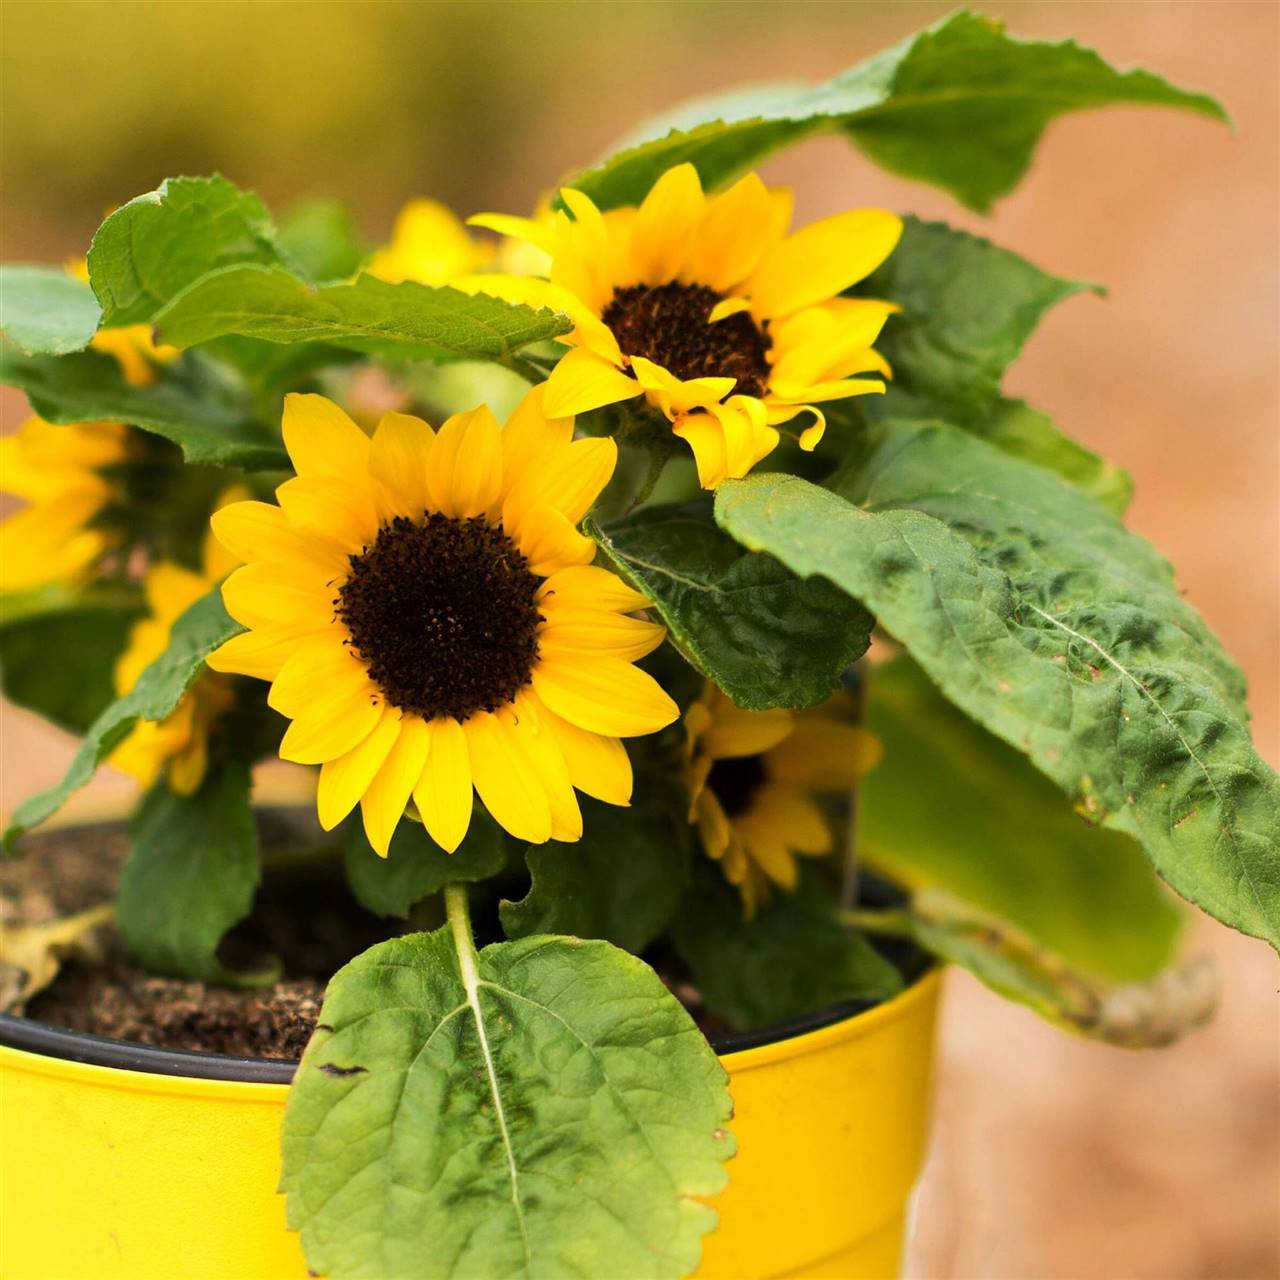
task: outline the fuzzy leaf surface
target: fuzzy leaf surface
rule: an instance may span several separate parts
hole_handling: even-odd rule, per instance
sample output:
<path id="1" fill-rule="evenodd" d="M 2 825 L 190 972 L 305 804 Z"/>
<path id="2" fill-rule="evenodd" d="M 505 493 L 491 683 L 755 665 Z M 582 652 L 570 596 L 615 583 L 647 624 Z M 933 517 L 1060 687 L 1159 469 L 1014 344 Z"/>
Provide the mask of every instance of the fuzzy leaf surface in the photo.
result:
<path id="1" fill-rule="evenodd" d="M 287 466 L 287 457 L 278 439 L 247 418 L 242 408 L 204 387 L 192 385 L 167 374 L 150 386 L 128 386 L 116 363 L 110 356 L 90 351 L 61 356 L 25 356 L 6 346 L 0 348 L 0 383 L 16 387 L 26 394 L 35 412 L 47 421 L 62 425 L 100 421 L 122 421 L 176 443 L 189 463 L 249 469 L 272 469 Z"/>
<path id="2" fill-rule="evenodd" d="M 28 354 L 62 354 L 78 351 L 86 347 L 97 329 L 100 312 L 97 301 L 88 285 L 74 278 L 61 268 L 41 265 L 14 264 L 0 266 L 0 330 L 6 339 Z"/>
<path id="3" fill-rule="evenodd" d="M 826 581 L 800 579 L 774 558 L 746 551 L 714 526 L 709 502 L 685 506 L 648 508 L 603 528 L 589 523 L 588 529 L 618 574 L 653 600 L 672 637 L 688 660 L 743 708 L 806 707 L 821 701 L 839 684 L 841 673 L 867 650 L 873 620 L 864 608 Z"/>
<path id="4" fill-rule="evenodd" d="M 131 852 L 122 875 L 117 903 L 117 923 L 132 954 L 151 972 L 203 980 L 229 977 L 215 955 L 224 933 L 249 914 L 260 875 L 258 839 L 250 802 L 250 767 L 246 760 L 230 760 L 210 770 L 199 789 L 191 796 L 176 795 L 163 779 L 148 792 L 133 823 Z"/>
<path id="5" fill-rule="evenodd" d="M 716 1213 L 696 1199 L 719 1191 L 734 1144 L 725 1129 L 731 1110 L 726 1075 L 688 1014 L 647 965 L 604 942 L 542 937 L 492 945 L 462 965 L 448 929 L 386 941 L 356 958 L 330 981 L 316 1033 L 304 1054 L 285 1113 L 283 1189 L 310 1268 L 335 1280 L 428 1280 L 482 1276 L 495 1280 L 595 1276 L 674 1278 L 692 1273 Z"/>
<path id="6" fill-rule="evenodd" d="M 140 719 L 155 721 L 162 720 L 172 712 L 183 694 L 202 669 L 208 653 L 244 629 L 227 614 L 217 589 L 192 604 L 174 623 L 167 649 L 145 669 L 133 690 L 107 707 L 89 728 L 60 783 L 28 799 L 17 808 L 3 839 L 6 845 L 56 812 L 73 792 L 90 780 L 98 767 Z"/>
<path id="7" fill-rule="evenodd" d="M 773 153 L 815 133 L 839 131 L 885 170 L 944 189 L 969 208 L 982 211 L 1017 185 L 1047 124 L 1059 115 L 1121 103 L 1176 107 L 1219 121 L 1227 119 L 1222 107 L 1207 95 L 1180 90 L 1157 76 L 1141 70 L 1118 72 L 1094 52 L 1071 41 L 1052 43 L 1014 40 L 996 20 L 961 11 L 821 84 L 774 83 L 691 101 L 645 124 L 606 159 L 571 182 L 605 208 L 638 203 L 665 169 L 688 160 L 697 167 L 707 188 L 720 187 Z"/>
<path id="8" fill-rule="evenodd" d="M 555 313 L 447 288 L 435 288 L 408 281 L 392 284 L 364 274 L 351 283 L 314 286 L 280 267 L 234 266 L 202 278 L 177 297 L 155 319 L 162 340 L 184 348 L 234 333 L 278 343 L 321 342 L 390 359 L 439 361 L 459 359 L 503 361 L 522 347 L 567 333 L 569 320 Z"/>
<path id="9" fill-rule="evenodd" d="M 716 518 L 743 545 L 774 554 L 797 573 L 827 576 L 869 607 L 952 702 L 1029 758 L 1065 792 L 1085 818 L 1137 837 L 1161 875 L 1180 893 L 1228 925 L 1280 945 L 1280 780 L 1258 756 L 1247 733 L 1243 680 L 1199 615 L 1180 597 L 1167 562 L 1101 507 L 1050 474 L 945 424 L 905 422 L 868 433 L 865 452 L 834 479 L 832 493 L 792 476 L 762 475 L 721 486 Z"/>

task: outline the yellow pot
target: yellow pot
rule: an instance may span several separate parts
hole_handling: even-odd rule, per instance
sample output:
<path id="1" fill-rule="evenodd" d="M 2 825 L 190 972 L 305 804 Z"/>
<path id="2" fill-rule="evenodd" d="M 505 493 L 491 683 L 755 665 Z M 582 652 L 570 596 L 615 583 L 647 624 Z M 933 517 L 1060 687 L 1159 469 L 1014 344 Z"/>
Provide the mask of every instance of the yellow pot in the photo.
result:
<path id="1" fill-rule="evenodd" d="M 21 1019 L 0 1018 L 0 1280 L 305 1280 L 307 1272 L 296 1237 L 286 1230 L 283 1198 L 275 1193 L 279 1170 L 278 1137 L 291 1066 L 163 1051 L 49 1029 Z M 716 1200 L 721 1225 L 706 1239 L 699 1279 L 732 1280 L 797 1277 L 879 1280 L 898 1275 L 907 1203 L 924 1154 L 938 976 L 932 971 L 893 1001 L 840 1020 L 818 1018 L 782 1037 L 741 1049 L 742 1036 L 717 1045 L 731 1079 L 739 1153 L 730 1166 L 730 1186 Z"/>

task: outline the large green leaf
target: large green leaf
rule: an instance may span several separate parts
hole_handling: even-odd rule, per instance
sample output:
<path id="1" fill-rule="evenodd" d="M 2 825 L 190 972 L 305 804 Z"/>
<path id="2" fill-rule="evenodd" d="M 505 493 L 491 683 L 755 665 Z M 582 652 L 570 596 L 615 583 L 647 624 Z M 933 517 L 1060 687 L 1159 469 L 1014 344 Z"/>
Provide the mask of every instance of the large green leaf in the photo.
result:
<path id="1" fill-rule="evenodd" d="M 552 842 L 527 848 L 526 859 L 533 885 L 522 901 L 502 901 L 499 909 L 504 930 L 511 939 L 541 934 L 560 934 L 583 938 L 599 938 L 638 954 L 665 930 L 688 888 L 687 827 L 676 829 L 667 810 L 654 804 L 623 808 L 583 799 L 584 835 L 575 843 Z"/>
<path id="2" fill-rule="evenodd" d="M 645 964 L 604 942 L 542 937 L 492 945 L 477 953 L 444 930 L 384 942 L 351 962 L 330 981 L 317 1029 L 295 1078 L 285 1118 L 283 1189 L 310 1268 L 335 1280 L 431 1280 L 435 1278 L 680 1277 L 696 1269 L 702 1235 L 714 1225 L 716 1213 L 698 1200 L 721 1189 L 734 1142 L 724 1129 L 732 1110 L 725 1073 L 686 1012 Z"/>
<path id="3" fill-rule="evenodd" d="M 58 810 L 73 792 L 89 781 L 99 766 L 139 720 L 160 721 L 172 712 L 189 685 L 203 669 L 206 656 L 216 647 L 243 629 L 227 614 L 217 589 L 192 604 L 174 623 L 167 648 L 143 672 L 132 692 L 108 706 L 89 728 L 60 783 L 30 798 L 17 808 L 3 839 L 7 847 L 26 830 L 41 823 Z"/>
<path id="4" fill-rule="evenodd" d="M 1129 981 L 1151 977 L 1171 960 L 1182 915 L 1132 838 L 1082 822 L 1054 785 L 1019 753 L 981 728 L 947 701 L 909 659 L 901 658 L 868 672 L 868 723 L 884 747 L 884 757 L 860 787 L 858 829 L 862 851 L 872 865 L 913 888 L 941 889 L 962 902 L 1021 930 L 1039 947 L 1099 976 Z"/>
<path id="5" fill-rule="evenodd" d="M 969 208 L 983 211 L 1017 184 L 1047 123 L 1058 115 L 1119 103 L 1159 105 L 1190 110 L 1218 121 L 1227 118 L 1219 104 L 1205 95 L 1182 91 L 1146 71 L 1117 72 L 1093 52 L 1069 40 L 1058 44 L 1012 40 L 993 19 L 958 11 L 910 39 L 815 87 L 784 82 L 693 101 L 644 125 L 599 166 L 580 175 L 570 184 L 590 195 L 602 208 L 638 203 L 663 171 L 679 162 L 692 161 L 708 188 L 722 185 L 777 150 L 819 132 L 840 131 L 874 161 L 890 171 L 944 188 Z"/>
<path id="6" fill-rule="evenodd" d="M 386 858 L 379 857 L 369 843 L 359 820 L 349 826 L 344 858 L 345 873 L 354 897 L 368 910 L 382 916 L 408 918 L 413 905 L 438 892 L 448 883 L 484 880 L 496 875 L 506 864 L 508 850 L 504 834 L 482 806 L 476 804 L 466 838 L 451 855 L 434 843 L 420 823 L 404 818 L 393 836 Z"/>
<path id="7" fill-rule="evenodd" d="M 143 607 L 136 590 L 106 588 L 75 592 L 55 586 L 19 597 L 0 598 L 0 678 L 5 696 L 16 705 L 32 710 L 55 724 L 74 733 L 83 733 L 115 697 L 114 666 Z"/>
<path id="8" fill-rule="evenodd" d="M 5 265 L 0 268 L 0 330 L 8 340 L 28 354 L 62 354 L 81 350 L 89 343 L 98 326 L 99 308 L 91 289 L 59 267 L 33 265 Z"/>
<path id="9" fill-rule="evenodd" d="M 99 421 L 123 421 L 180 445 L 187 462 L 250 469 L 274 469 L 288 464 L 279 440 L 245 417 L 243 409 L 206 386 L 191 385 L 168 373 L 152 386 L 131 386 L 124 381 L 116 361 L 109 356 L 91 351 L 60 356 L 26 356 L 7 346 L 0 346 L 0 383 L 20 388 L 28 397 L 35 412 L 47 421 L 63 425 Z"/>
<path id="10" fill-rule="evenodd" d="M 164 341 L 185 347 L 234 333 L 280 343 L 319 342 L 393 359 L 424 360 L 475 359 L 509 361 L 521 347 L 566 333 L 571 325 L 563 316 L 481 295 L 471 295 L 449 288 L 433 288 L 409 281 L 392 284 L 364 274 L 351 283 L 313 286 L 280 267 L 242 266 L 211 273 L 177 296 L 156 318 L 157 331 Z"/>
<path id="11" fill-rule="evenodd" d="M 649 596 L 685 657 L 743 708 L 806 707 L 821 701 L 839 684 L 841 673 L 867 650 L 872 620 L 862 607 L 827 582 L 800 580 L 773 557 L 749 553 L 715 527 L 707 501 L 684 506 L 648 508 L 604 528 L 587 526 L 614 568 L 630 583 Z"/>
<path id="12" fill-rule="evenodd" d="M 895 934 L 907 937 L 944 960 L 962 966 L 999 994 L 1024 1004 L 1052 1022 L 1089 1037 L 1131 1049 L 1169 1045 L 1210 1019 L 1217 1003 L 1217 983 L 1212 963 L 1203 958 L 1169 967 L 1141 981 L 1123 982 L 1102 978 L 1094 971 L 1079 969 L 1000 918 L 981 913 L 939 891 L 925 890 L 901 913 L 890 913 L 885 920 Z"/>
<path id="13" fill-rule="evenodd" d="M 902 987 L 901 974 L 860 935 L 840 922 L 835 899 L 812 867 L 802 867 L 797 892 L 777 894 L 750 920 L 744 919 L 740 894 L 706 861 L 695 869 L 694 886 L 673 931 L 673 939 L 709 1011 L 737 1030 L 769 1028 L 830 1006 L 853 1001 L 877 1002 L 894 996 Z"/>
<path id="14" fill-rule="evenodd" d="M 103 309 L 103 325 L 114 326 L 150 321 L 168 301 L 205 273 L 236 263 L 274 263 L 279 261 L 270 214 L 256 195 L 241 191 L 222 177 L 166 179 L 157 190 L 138 196 L 112 213 L 97 231 L 88 255 L 91 284 Z"/>
<path id="15" fill-rule="evenodd" d="M 117 903 L 117 923 L 131 952 L 149 971 L 196 979 L 226 979 L 231 976 L 217 960 L 216 951 L 224 933 L 249 914 L 260 875 L 258 839 L 250 801 L 250 768 L 247 761 L 233 759 L 212 768 L 195 794 L 186 797 L 174 793 L 163 779 L 148 792 L 133 823 L 131 853 L 122 875 Z"/>
<path id="16" fill-rule="evenodd" d="M 1243 680 L 1197 613 L 1180 597 L 1167 563 L 1105 510 L 1049 473 L 943 424 L 895 423 L 868 434 L 866 454 L 849 465 L 833 494 L 795 477 L 763 475 L 728 483 L 717 494 L 717 519 L 745 545 L 773 553 L 798 574 L 823 574 L 865 603 L 952 701 L 1029 758 L 1064 790 L 1086 818 L 1138 837 L 1161 875 L 1182 894 L 1227 924 L 1280 945 L 1280 782 L 1254 751 L 1245 724 Z"/>

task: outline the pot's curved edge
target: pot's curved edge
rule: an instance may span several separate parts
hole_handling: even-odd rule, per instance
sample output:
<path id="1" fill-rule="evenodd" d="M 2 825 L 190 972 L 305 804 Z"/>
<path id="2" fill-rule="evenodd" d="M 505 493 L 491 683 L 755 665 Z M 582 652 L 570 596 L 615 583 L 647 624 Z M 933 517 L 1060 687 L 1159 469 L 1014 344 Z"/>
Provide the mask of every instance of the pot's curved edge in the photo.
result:
<path id="1" fill-rule="evenodd" d="M 59 1028 L 11 1014 L 0 1014 L 0 1049 L 61 1064 L 68 1073 L 79 1074 L 78 1068 L 196 1081 L 273 1088 L 289 1085 L 297 1069 L 297 1061 L 249 1058 L 166 1049 Z M 734 1073 L 762 1066 L 777 1060 L 869 1034 L 887 1023 L 907 1015 L 919 1002 L 933 998 L 942 972 L 936 967 L 927 970 L 900 994 L 867 1010 L 846 1002 L 766 1030 L 709 1037 L 712 1047 Z"/>

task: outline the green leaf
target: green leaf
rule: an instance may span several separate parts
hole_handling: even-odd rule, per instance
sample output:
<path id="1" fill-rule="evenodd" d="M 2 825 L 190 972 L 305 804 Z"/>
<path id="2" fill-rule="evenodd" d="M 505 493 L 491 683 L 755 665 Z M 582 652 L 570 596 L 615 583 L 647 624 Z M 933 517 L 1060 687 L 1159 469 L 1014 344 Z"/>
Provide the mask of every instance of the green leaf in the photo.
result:
<path id="1" fill-rule="evenodd" d="M 131 628 L 142 612 L 142 603 L 136 591 L 104 589 L 75 592 L 59 587 L 0 600 L 0 678 L 5 696 L 16 705 L 29 709 L 69 732 L 81 734 L 115 697 L 114 666 L 127 641 Z"/>
<path id="2" fill-rule="evenodd" d="M 447 929 L 381 943 L 349 964 L 330 981 L 317 1029 L 295 1078 L 285 1117 L 283 1189 L 310 1268 L 335 1280 L 397 1278 L 679 1277 L 697 1267 L 701 1236 L 715 1224 L 716 1213 L 697 1199 L 720 1191 L 734 1143 L 724 1128 L 732 1110 L 726 1075 L 689 1016 L 647 965 L 604 942 L 541 937 L 458 951 Z"/>
<path id="3" fill-rule="evenodd" d="M 940 893 L 928 890 L 916 897 L 902 918 L 905 934 L 922 947 L 949 962 L 963 966 L 999 994 L 1026 1005 L 1050 1021 L 1091 1038 L 1127 1048 L 1167 1046 L 1210 1019 L 1217 1003 L 1217 981 L 1212 963 L 1204 957 L 1168 968 L 1141 982 L 1117 982 L 1076 967 L 1037 944 L 1003 920 L 978 913 Z"/>
<path id="4" fill-rule="evenodd" d="M 687 827 L 682 830 L 673 825 L 670 814 L 657 805 L 623 808 L 583 799 L 584 835 L 575 843 L 552 842 L 527 848 L 526 861 L 533 880 L 527 896 L 518 902 L 504 901 L 499 905 L 502 924 L 508 937 L 519 938 L 541 933 L 603 939 L 637 955 L 666 929 L 686 892 L 688 879 Z"/>
<path id="5" fill-rule="evenodd" d="M 167 648 L 143 672 L 132 692 L 111 704 L 92 724 L 60 783 L 26 800 L 15 812 L 3 839 L 6 846 L 57 811 L 72 793 L 91 779 L 98 766 L 140 720 L 160 721 L 172 712 L 185 691 L 203 668 L 206 656 L 216 647 L 243 629 L 225 612 L 219 591 L 214 590 L 190 606 L 174 623 Z"/>
<path id="6" fill-rule="evenodd" d="M 313 199 L 296 206 L 281 221 L 275 240 L 284 256 L 311 281 L 323 282 L 347 279 L 358 270 L 368 252 L 352 213 L 339 200 Z"/>
<path id="7" fill-rule="evenodd" d="M 1144 70 L 1120 72 L 1077 43 L 1022 42 L 1005 36 L 1001 22 L 960 11 L 890 49 L 817 86 L 778 83 L 692 101 L 644 125 L 601 164 L 571 182 L 605 208 L 638 203 L 665 169 L 687 160 L 697 166 L 706 187 L 720 187 L 773 152 L 819 132 L 839 131 L 886 170 L 943 188 L 968 207 L 982 211 L 1017 185 L 1048 122 L 1061 114 L 1119 103 L 1177 107 L 1217 120 L 1227 119 L 1221 106 L 1206 95 L 1182 91 Z"/>
<path id="8" fill-rule="evenodd" d="M 260 875 L 258 839 L 250 801 L 250 769 L 247 760 L 231 760 L 210 770 L 198 791 L 189 797 L 175 794 L 163 779 L 148 792 L 132 825 L 132 848 L 120 882 L 116 922 L 133 956 L 151 972 L 204 980 L 226 980 L 232 976 L 216 959 L 217 946 L 227 931 L 249 914 Z"/>
<path id="9" fill-rule="evenodd" d="M 877 1002 L 893 997 L 902 987 L 901 975 L 862 936 L 839 922 L 835 900 L 813 867 L 802 867 L 796 893 L 777 892 L 752 920 L 744 920 L 740 894 L 705 862 L 698 867 L 693 889 L 672 933 L 675 946 L 687 965 L 708 1009 L 737 1031 L 771 1027 L 838 1004 L 856 1001 Z"/>
<path id="10" fill-rule="evenodd" d="M 63 425 L 99 421 L 123 421 L 178 444 L 188 462 L 249 469 L 274 469 L 288 464 L 280 441 L 246 418 L 242 410 L 205 387 L 192 386 L 168 374 L 149 386 L 128 386 L 113 358 L 93 351 L 61 356 L 23 356 L 9 347 L 0 347 L 0 383 L 20 388 L 28 397 L 35 412 L 47 421 Z"/>
<path id="11" fill-rule="evenodd" d="M 862 851 L 871 865 L 914 889 L 935 889 L 1018 930 L 1071 965 L 1111 979 L 1133 981 L 1151 977 L 1171 961 L 1184 914 L 1158 880 L 1139 846 L 1128 836 L 1089 825 L 1073 812 L 1059 790 L 1019 753 L 981 728 L 946 701 L 911 660 L 900 658 L 868 672 L 868 724 L 884 747 L 884 758 L 861 785 L 857 827 Z"/>
<path id="12" fill-rule="evenodd" d="M 198 278 L 214 270 L 238 263 L 275 263 L 279 261 L 270 214 L 255 194 L 243 192 L 220 176 L 166 179 L 157 190 L 138 196 L 112 213 L 98 229 L 88 254 L 90 281 L 102 308 L 104 326 L 116 326 L 149 321 L 168 302 Z"/>
<path id="13" fill-rule="evenodd" d="M 165 341 L 184 348 L 232 333 L 279 343 L 321 342 L 391 359 L 422 360 L 478 359 L 509 361 L 520 347 L 566 333 L 571 326 L 563 316 L 449 288 L 433 288 L 409 281 L 393 284 L 363 274 L 352 284 L 312 286 L 281 268 L 244 265 L 209 274 L 177 297 L 156 317 L 157 330 Z"/>
<path id="14" fill-rule="evenodd" d="M 807 707 L 821 701 L 839 684 L 841 673 L 867 650 L 872 620 L 862 607 L 825 581 L 801 581 L 774 558 L 746 552 L 712 523 L 709 503 L 699 502 L 684 506 L 648 508 L 602 529 L 589 521 L 587 529 L 619 574 L 653 600 L 675 643 L 694 667 L 710 678 L 742 708 Z"/>
<path id="15" fill-rule="evenodd" d="M 507 862 L 507 845 L 502 831 L 480 804 L 475 807 L 467 836 L 451 855 L 434 843 L 421 824 L 406 818 L 398 825 L 385 859 L 378 856 L 367 839 L 359 821 L 350 823 L 344 857 L 346 878 L 358 903 L 377 915 L 407 918 L 413 906 L 452 882 L 470 882 L 488 879 L 502 870 Z"/>
<path id="16" fill-rule="evenodd" d="M 8 340 L 28 354 L 62 354 L 81 350 L 88 345 L 98 327 L 99 307 L 90 287 L 58 267 L 34 265 L 5 265 L 0 268 L 0 330 Z"/>
<path id="17" fill-rule="evenodd" d="M 867 452 L 836 481 L 845 498 L 793 477 L 763 475 L 725 484 L 717 494 L 717 519 L 745 545 L 775 554 L 796 573 L 825 575 L 871 608 L 952 702 L 1020 751 L 1067 793 L 1084 817 L 1138 837 L 1160 873 L 1177 891 L 1232 927 L 1280 943 L 1280 781 L 1256 754 L 1245 727 L 1243 680 L 1197 613 L 1180 597 L 1167 563 L 1102 508 L 1042 469 L 1011 457 L 959 429 L 939 424 L 897 423 L 868 434 Z"/>

